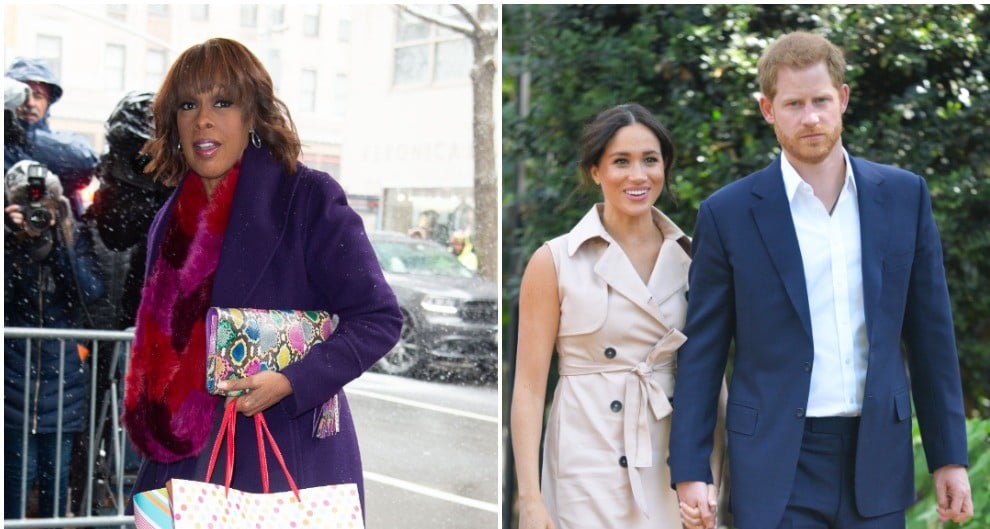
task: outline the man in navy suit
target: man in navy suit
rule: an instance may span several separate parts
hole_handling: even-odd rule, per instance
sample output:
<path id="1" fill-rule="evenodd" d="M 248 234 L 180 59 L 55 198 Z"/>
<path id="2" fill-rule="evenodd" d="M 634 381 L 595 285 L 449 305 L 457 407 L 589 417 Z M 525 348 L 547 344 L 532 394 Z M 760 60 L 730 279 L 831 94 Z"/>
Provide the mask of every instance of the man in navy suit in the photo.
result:
<path id="1" fill-rule="evenodd" d="M 939 516 L 961 522 L 972 516 L 964 411 L 952 319 L 939 240 L 926 183 L 916 174 L 850 156 L 841 143 L 842 119 L 851 89 L 844 82 L 845 61 L 840 50 L 820 36 L 798 31 L 781 37 L 765 51 L 758 64 L 761 113 L 774 130 L 784 153 L 766 168 L 722 188 L 701 204 L 694 238 L 685 344 L 679 351 L 669 462 L 686 521 L 700 511 L 698 527 L 714 527 L 714 517 L 705 484 L 712 482 L 709 464 L 720 386 L 733 341 L 734 355 L 726 416 L 729 456 L 731 510 L 738 529 L 903 529 L 906 509 L 914 501 L 911 405 L 912 395 L 930 471 L 935 475 Z"/>

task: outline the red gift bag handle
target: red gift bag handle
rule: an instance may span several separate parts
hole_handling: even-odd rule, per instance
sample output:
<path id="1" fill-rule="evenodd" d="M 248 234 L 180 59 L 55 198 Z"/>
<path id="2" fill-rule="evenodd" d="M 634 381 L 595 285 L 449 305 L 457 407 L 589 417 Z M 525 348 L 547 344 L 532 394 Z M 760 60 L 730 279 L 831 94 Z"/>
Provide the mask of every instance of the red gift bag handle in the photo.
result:
<path id="1" fill-rule="evenodd" d="M 236 418 L 236 397 L 226 404 L 224 414 L 215 443 L 212 450 L 205 481 L 210 482 L 215 466 L 221 444 L 224 438 L 228 438 L 226 457 L 225 480 L 225 492 L 229 492 L 232 479 L 235 449 L 234 445 Z M 282 469 L 297 500 L 301 501 L 298 488 L 289 471 L 282 455 L 270 431 L 262 413 L 258 412 L 254 417 L 263 492 L 268 493 L 270 487 L 266 452 L 264 444 L 265 437 L 271 446 L 273 452 Z"/>
<path id="2" fill-rule="evenodd" d="M 214 444 L 212 449 L 208 467 L 206 474 L 205 481 L 210 483 L 221 444 L 226 436 L 230 439 L 227 446 L 226 469 L 225 483 L 228 490 L 232 479 L 234 447 L 234 442 L 236 407 L 236 399 L 232 399 L 225 405 L 225 410 L 219 430 Z"/>

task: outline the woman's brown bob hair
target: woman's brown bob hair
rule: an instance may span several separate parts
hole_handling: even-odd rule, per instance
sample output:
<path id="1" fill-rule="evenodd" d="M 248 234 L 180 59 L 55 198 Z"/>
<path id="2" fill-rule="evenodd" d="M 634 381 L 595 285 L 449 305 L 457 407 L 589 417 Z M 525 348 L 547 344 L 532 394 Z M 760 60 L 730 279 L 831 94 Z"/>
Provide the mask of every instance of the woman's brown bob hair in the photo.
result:
<path id="1" fill-rule="evenodd" d="M 153 109 L 155 126 L 154 138 L 150 149 L 153 157 L 146 170 L 166 185 L 173 186 L 190 170 L 179 147 L 177 116 L 180 103 L 201 93 L 219 89 L 224 97 L 242 106 L 246 123 L 251 123 L 264 148 L 268 150 L 289 174 L 295 173 L 301 145 L 295 125 L 285 104 L 275 96 L 271 77 L 256 56 L 241 43 L 230 39 L 214 38 L 189 48 L 180 55 L 172 65 L 155 97 Z"/>

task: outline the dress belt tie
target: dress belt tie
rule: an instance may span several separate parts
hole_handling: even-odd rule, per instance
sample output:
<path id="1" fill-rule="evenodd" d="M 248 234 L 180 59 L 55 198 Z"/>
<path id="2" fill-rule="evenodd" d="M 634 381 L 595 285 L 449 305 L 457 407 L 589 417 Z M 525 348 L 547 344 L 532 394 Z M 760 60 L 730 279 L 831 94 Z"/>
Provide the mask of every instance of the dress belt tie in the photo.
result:
<path id="1" fill-rule="evenodd" d="M 627 461 L 627 471 L 635 502 L 645 516 L 650 517 L 638 468 L 650 468 L 653 463 L 649 416 L 651 412 L 655 420 L 660 420 L 671 414 L 672 408 L 669 398 L 658 381 L 653 378 L 653 374 L 659 372 L 672 373 L 676 362 L 676 351 L 688 338 L 678 330 L 673 329 L 653 347 L 646 359 L 631 367 L 627 364 L 615 365 L 577 361 L 562 357 L 559 376 L 576 376 L 600 373 L 626 372 L 623 412 L 623 444 Z"/>

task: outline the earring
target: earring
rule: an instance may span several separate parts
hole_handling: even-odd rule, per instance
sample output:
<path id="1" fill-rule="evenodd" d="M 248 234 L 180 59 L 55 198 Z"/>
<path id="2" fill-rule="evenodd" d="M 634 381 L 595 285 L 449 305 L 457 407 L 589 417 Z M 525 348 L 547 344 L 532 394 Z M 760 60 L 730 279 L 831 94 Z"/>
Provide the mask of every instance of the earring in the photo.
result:
<path id="1" fill-rule="evenodd" d="M 182 149 L 181 141 L 177 143 L 177 149 L 180 153 Z"/>
<path id="2" fill-rule="evenodd" d="M 249 131 L 249 136 L 251 144 L 256 148 L 261 148 L 262 144 L 261 139 L 252 127 Z"/>

